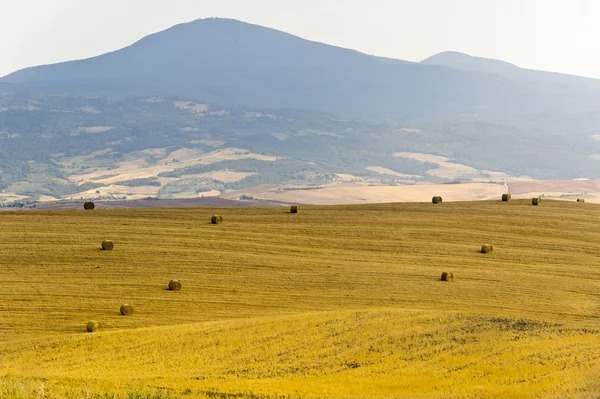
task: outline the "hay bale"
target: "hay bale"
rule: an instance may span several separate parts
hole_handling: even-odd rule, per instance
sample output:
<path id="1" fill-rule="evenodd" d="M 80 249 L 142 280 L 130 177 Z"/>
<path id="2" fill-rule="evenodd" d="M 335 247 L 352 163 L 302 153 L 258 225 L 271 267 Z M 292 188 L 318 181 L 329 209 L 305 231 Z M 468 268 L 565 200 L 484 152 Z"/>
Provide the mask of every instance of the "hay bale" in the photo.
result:
<path id="1" fill-rule="evenodd" d="M 125 304 L 120 307 L 120 311 L 121 315 L 128 316 L 129 316 L 133 314 L 133 308 L 131 305 Z"/>
<path id="2" fill-rule="evenodd" d="M 222 216 L 214 215 L 216 216 L 212 216 L 211 221 L 212 224 L 220 224 L 224 221 L 223 220 Z"/>
<path id="3" fill-rule="evenodd" d="M 532 205 L 536 206 L 540 205 L 541 201 L 541 198 L 532 198 Z"/>
<path id="4" fill-rule="evenodd" d="M 585 199 L 577 199 L 577 203 L 578 202 L 584 203 L 585 201 Z"/>
<path id="5" fill-rule="evenodd" d="M 442 203 L 442 197 L 440 196 L 434 196 L 432 199 L 432 203 L 435 204 Z"/>
<path id="6" fill-rule="evenodd" d="M 452 282 L 453 280 L 453 273 L 451 273 L 443 272 L 441 276 L 441 281 Z"/>
<path id="7" fill-rule="evenodd" d="M 93 202 L 89 202 L 89 201 L 84 203 L 84 209 L 87 210 L 93 210 L 95 208 L 95 204 Z"/>
<path id="8" fill-rule="evenodd" d="M 95 332 L 100 328 L 100 324 L 98 321 L 92 320 L 88 322 L 87 327 L 87 331 L 90 332 Z"/>
<path id="9" fill-rule="evenodd" d="M 502 201 L 505 202 L 510 201 L 511 199 L 511 195 L 509 194 L 503 194 L 502 197 Z"/>
<path id="10" fill-rule="evenodd" d="M 114 246 L 113 242 L 109 240 L 104 240 L 102 243 L 102 249 L 105 250 L 109 251 L 113 250 Z"/>
<path id="11" fill-rule="evenodd" d="M 295 214 L 297 214 L 299 210 L 298 206 L 296 205 L 295 205 L 291 206 L 291 208 L 290 213 Z"/>
<path id="12" fill-rule="evenodd" d="M 169 283 L 169 290 L 173 291 L 177 291 L 181 290 L 182 285 L 181 284 L 178 280 L 171 280 Z"/>
<path id="13" fill-rule="evenodd" d="M 493 246 L 488 244 L 485 244 L 482 246 L 481 253 L 487 254 L 488 253 L 492 253 L 493 251 Z"/>

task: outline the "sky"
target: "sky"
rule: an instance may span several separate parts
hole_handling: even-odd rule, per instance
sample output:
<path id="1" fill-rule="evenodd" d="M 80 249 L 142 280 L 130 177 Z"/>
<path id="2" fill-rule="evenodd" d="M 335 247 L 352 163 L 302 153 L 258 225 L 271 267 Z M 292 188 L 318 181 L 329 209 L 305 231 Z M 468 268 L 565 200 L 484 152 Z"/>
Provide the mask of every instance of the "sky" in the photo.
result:
<path id="1" fill-rule="evenodd" d="M 24 67 L 90 57 L 127 46 L 147 35 L 180 23 L 208 17 L 227 17 L 274 28 L 312 40 L 354 49 L 370 54 L 412 61 L 420 61 L 439 52 L 452 50 L 483 57 L 501 59 L 523 67 L 600 78 L 600 1 L 596 0 L 0 0 L 0 77 Z"/>

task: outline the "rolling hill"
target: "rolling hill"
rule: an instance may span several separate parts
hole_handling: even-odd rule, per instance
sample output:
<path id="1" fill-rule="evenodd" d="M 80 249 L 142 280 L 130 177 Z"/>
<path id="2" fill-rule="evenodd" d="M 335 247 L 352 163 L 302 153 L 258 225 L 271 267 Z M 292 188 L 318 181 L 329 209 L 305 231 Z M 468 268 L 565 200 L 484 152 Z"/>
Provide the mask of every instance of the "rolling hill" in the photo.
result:
<path id="1" fill-rule="evenodd" d="M 8 92 L 0 95 L 0 206 L 18 206 L 36 201 L 95 199 L 187 198 L 222 194 L 242 196 L 255 187 L 314 188 L 329 186 L 403 186 L 419 183 L 498 182 L 523 176 L 539 179 L 563 180 L 600 177 L 600 146 L 593 123 L 588 126 L 583 120 L 548 117 L 532 123 L 520 119 L 497 121 L 467 115 L 459 118 L 392 121 L 376 123 L 309 110 L 246 108 L 196 102 L 176 97 L 114 98 Z"/>
<path id="2" fill-rule="evenodd" d="M 423 203 L 301 208 L 297 216 L 282 208 L 229 208 L 163 209 L 0 212 L 0 278 L 4 282 L 0 297 L 0 398 L 57 397 L 123 398 L 238 397 L 243 398 L 324 397 L 522 398 L 596 398 L 600 368 L 599 269 L 594 227 L 600 220 L 599 205 L 546 201 L 536 208 L 526 201 L 491 202 Z M 100 333 L 87 334 L 84 327 L 91 318 L 102 323 Z M 182 281 L 183 291 L 173 292 L 164 289 L 173 277 Z M 119 307 L 125 302 L 135 307 L 133 316 L 119 316 Z M 114 251 L 98 250 L 104 238 L 115 241 Z M 209 217 L 217 212 L 225 218 L 222 225 L 210 225 Z M 455 282 L 440 282 L 441 271 L 454 272 Z M 494 244 L 494 253 L 480 254 L 481 243 Z"/>
<path id="3" fill-rule="evenodd" d="M 442 66 L 467 71 L 474 71 L 494 74 L 505 77 L 518 82 L 535 82 L 551 90 L 563 90 L 571 95 L 579 95 L 584 97 L 600 90 L 600 80 L 578 76 L 521 68 L 513 64 L 499 60 L 472 56 L 457 52 L 449 51 L 437 54 L 422 61 L 421 64 Z"/>

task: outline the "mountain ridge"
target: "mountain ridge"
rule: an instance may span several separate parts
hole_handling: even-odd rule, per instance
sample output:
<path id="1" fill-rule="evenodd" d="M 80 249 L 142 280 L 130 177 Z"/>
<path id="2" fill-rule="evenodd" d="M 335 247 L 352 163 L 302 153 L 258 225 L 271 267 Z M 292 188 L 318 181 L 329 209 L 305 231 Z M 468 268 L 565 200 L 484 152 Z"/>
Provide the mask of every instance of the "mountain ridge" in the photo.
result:
<path id="1" fill-rule="evenodd" d="M 426 118 L 468 114 L 536 112 L 555 112 L 566 108 L 592 110 L 600 105 L 600 93 L 585 93 L 586 101 L 565 97 L 563 88 L 548 85 L 544 79 L 515 80 L 511 77 L 478 70 L 462 70 L 450 66 L 408 62 L 369 55 L 353 50 L 311 41 L 280 31 L 229 19 L 200 19 L 149 35 L 124 48 L 92 58 L 29 68 L 7 75 L 0 82 L 19 84 L 24 88 L 57 93 L 95 95 L 111 97 L 136 96 L 181 96 L 196 100 L 230 105 L 281 108 L 315 109 L 340 115 L 374 119 L 389 118 Z M 587 89 L 578 82 L 571 84 L 569 78 L 559 78 L 561 83 L 580 92 Z"/>

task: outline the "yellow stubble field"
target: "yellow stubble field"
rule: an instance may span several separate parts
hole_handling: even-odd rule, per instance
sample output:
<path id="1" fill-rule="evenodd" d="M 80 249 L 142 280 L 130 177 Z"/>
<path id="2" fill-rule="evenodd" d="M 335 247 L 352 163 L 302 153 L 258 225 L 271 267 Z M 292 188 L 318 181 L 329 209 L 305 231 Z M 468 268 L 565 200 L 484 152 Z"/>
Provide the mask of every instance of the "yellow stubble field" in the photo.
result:
<path id="1" fill-rule="evenodd" d="M 600 395 L 600 254 L 597 227 L 600 222 L 600 205 L 546 201 L 534 208 L 529 200 L 505 202 L 410 203 L 354 206 L 301 207 L 299 214 L 290 214 L 288 208 L 220 208 L 103 210 L 101 205 L 95 210 L 0 212 L 0 398 L 53 397 L 125 398 L 234 397 L 319 397 L 501 398 L 505 397 L 596 398 Z M 88 320 L 100 321 L 101 331 L 91 334 L 84 331 Z M 175 278 L 184 285 L 180 292 L 167 291 L 168 281 Z M 135 308 L 133 316 L 120 316 L 119 307 L 126 302 Z M 99 250 L 103 239 L 114 240 L 114 251 Z M 443 271 L 454 273 L 454 283 L 440 282 Z M 484 242 L 495 246 L 492 254 L 479 253 Z M 224 224 L 209 224 L 213 214 L 223 215 Z"/>

